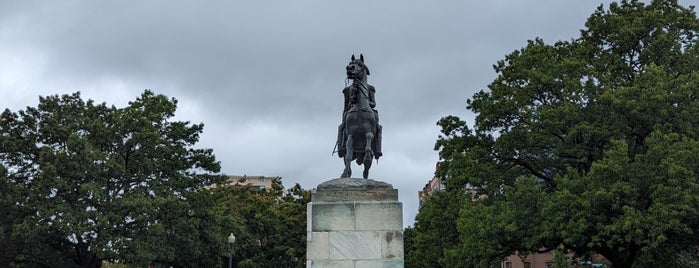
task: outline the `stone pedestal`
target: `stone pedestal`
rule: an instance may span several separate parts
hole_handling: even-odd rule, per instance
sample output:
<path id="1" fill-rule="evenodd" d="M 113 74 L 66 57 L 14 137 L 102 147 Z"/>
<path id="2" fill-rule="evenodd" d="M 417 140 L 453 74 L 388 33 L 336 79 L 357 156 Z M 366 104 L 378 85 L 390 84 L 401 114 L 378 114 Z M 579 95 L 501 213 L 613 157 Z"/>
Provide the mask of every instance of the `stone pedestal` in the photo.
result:
<path id="1" fill-rule="evenodd" d="M 318 268 L 393 268 L 404 267 L 402 209 L 402 204 L 398 201 L 397 190 L 387 183 L 371 180 L 355 178 L 343 178 L 328 181 L 320 184 L 312 194 L 312 202 L 307 205 L 307 267 Z"/>

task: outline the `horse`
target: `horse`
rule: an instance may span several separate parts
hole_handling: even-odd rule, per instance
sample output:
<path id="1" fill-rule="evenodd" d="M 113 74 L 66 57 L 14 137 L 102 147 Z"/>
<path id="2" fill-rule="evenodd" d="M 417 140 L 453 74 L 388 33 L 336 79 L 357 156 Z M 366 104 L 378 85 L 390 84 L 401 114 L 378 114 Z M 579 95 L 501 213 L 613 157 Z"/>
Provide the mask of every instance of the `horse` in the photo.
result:
<path id="1" fill-rule="evenodd" d="M 364 165 L 363 178 L 367 179 L 372 162 L 375 155 L 375 135 L 377 131 L 378 121 L 377 114 L 373 109 L 375 106 L 373 87 L 367 84 L 367 76 L 370 72 L 364 63 L 363 55 L 360 55 L 360 59 L 356 59 L 352 54 L 351 62 L 346 66 L 347 78 L 353 80 L 353 84 L 343 90 L 345 98 L 344 124 L 339 127 L 343 128 L 342 135 L 344 148 L 340 148 L 340 157 L 344 157 L 344 161 L 345 167 L 340 178 L 349 178 L 351 175 L 351 162 L 355 159 L 358 165 Z M 381 155 L 376 155 L 377 159 Z"/>

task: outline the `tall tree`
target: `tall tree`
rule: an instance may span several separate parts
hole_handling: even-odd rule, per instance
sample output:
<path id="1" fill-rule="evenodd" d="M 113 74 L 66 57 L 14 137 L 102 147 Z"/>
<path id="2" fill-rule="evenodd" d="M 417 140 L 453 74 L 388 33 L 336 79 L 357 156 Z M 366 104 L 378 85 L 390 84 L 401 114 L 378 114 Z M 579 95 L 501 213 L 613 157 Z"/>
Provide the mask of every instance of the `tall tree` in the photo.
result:
<path id="1" fill-rule="evenodd" d="M 221 177 L 214 174 L 220 170 L 211 149 L 194 149 L 204 125 L 172 120 L 177 101 L 147 90 L 138 98 L 122 108 L 82 100 L 79 93 L 71 95 L 40 97 L 39 105 L 15 112 L 5 110 L 0 119 L 1 205 L 5 207 L 14 205 L 9 217 L 2 220 L 3 240 L 11 242 L 1 250 L 0 266 L 39 264 L 43 266 L 82 267 L 99 266 L 102 260 L 115 261 L 143 265 L 155 260 L 174 262 L 178 259 L 182 261 L 174 266 L 187 266 L 209 257 L 207 252 L 191 252 L 200 248 L 183 246 L 192 241 L 202 241 L 193 237 L 205 222 L 195 219 L 203 210 L 195 206 L 208 205 L 202 187 L 219 181 Z"/>
<path id="2" fill-rule="evenodd" d="M 699 174 L 695 163 L 696 143 L 699 138 L 699 70 L 699 21 L 692 7 L 682 7 L 674 0 L 656 0 L 648 4 L 632 0 L 599 7 L 590 17 L 578 38 L 549 45 L 540 39 L 531 40 L 524 48 L 514 51 L 494 66 L 498 76 L 489 86 L 489 91 L 481 91 L 468 100 L 467 108 L 478 114 L 472 131 L 458 118 L 450 116 L 439 121 L 443 134 L 437 143 L 441 159 L 439 174 L 456 190 L 470 184 L 486 197 L 463 204 L 457 224 L 461 242 L 445 256 L 451 267 L 474 267 L 495 262 L 510 254 L 551 250 L 561 246 L 580 255 L 601 254 L 619 268 L 652 266 L 686 254 L 687 248 L 695 251 L 699 232 L 696 220 L 699 216 Z"/>
<path id="3" fill-rule="evenodd" d="M 466 197 L 461 193 L 454 191 L 449 191 L 445 192 L 438 192 L 428 197 L 428 202 L 421 208 L 416 218 L 415 227 L 409 232 L 410 236 L 410 241 L 406 241 L 405 246 L 410 247 L 410 251 L 406 253 L 406 267 L 452 267 L 445 260 L 446 252 L 454 247 L 458 243 L 459 239 L 456 222 L 458 218 L 460 205 Z"/>
<path id="4" fill-rule="evenodd" d="M 217 198 L 216 212 L 227 217 L 226 224 L 223 228 L 233 233 L 237 238 L 233 246 L 234 267 L 301 267 L 305 260 L 306 242 L 306 206 L 311 197 L 310 191 L 303 189 L 297 184 L 287 190 L 283 188 L 281 179 L 274 179 L 271 188 L 262 190 L 250 186 L 230 185 L 213 189 L 213 193 Z M 239 184 L 245 185 L 245 181 Z"/>

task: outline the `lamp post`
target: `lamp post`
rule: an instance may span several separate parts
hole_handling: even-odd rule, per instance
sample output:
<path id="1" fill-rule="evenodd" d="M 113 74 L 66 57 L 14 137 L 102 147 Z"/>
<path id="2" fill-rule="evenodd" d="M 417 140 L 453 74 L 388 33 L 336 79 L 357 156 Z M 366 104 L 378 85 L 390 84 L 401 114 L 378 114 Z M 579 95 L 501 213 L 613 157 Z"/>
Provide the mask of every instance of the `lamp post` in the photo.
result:
<path id="1" fill-rule="evenodd" d="M 228 268 L 232 268 L 232 249 L 233 243 L 234 243 L 236 238 L 235 237 L 232 232 L 230 234 L 227 239 L 227 240 L 229 247 L 229 257 Z"/>

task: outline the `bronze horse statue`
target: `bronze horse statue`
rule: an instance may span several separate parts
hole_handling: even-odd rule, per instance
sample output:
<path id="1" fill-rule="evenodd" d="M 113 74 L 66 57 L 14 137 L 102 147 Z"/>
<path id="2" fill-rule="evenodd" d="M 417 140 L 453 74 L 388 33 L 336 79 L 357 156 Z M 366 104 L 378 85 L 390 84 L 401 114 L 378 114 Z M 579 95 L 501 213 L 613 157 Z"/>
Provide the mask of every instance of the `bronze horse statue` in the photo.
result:
<path id="1" fill-rule="evenodd" d="M 372 162 L 374 158 L 378 159 L 382 155 L 381 148 L 381 127 L 378 123 L 378 112 L 374 109 L 376 105 L 375 98 L 375 88 L 367 83 L 367 77 L 369 74 L 369 70 L 364 63 L 364 58 L 362 54 L 357 60 L 353 54 L 351 60 L 346 69 L 347 79 L 353 80 L 352 84 L 343 89 L 344 100 L 343 121 L 338 130 L 338 139 L 336 144 L 339 157 L 344 158 L 345 168 L 340 178 L 349 178 L 351 175 L 351 162 L 355 159 L 358 165 L 364 165 L 363 178 L 367 179 Z"/>

